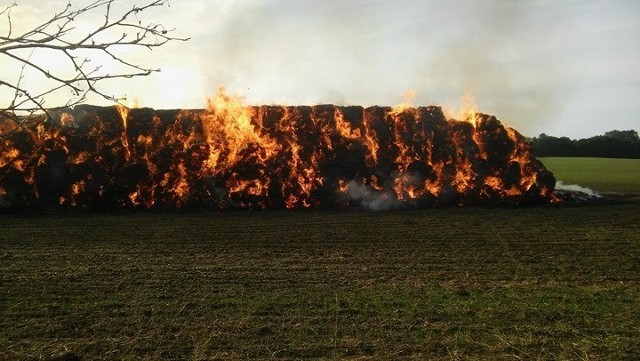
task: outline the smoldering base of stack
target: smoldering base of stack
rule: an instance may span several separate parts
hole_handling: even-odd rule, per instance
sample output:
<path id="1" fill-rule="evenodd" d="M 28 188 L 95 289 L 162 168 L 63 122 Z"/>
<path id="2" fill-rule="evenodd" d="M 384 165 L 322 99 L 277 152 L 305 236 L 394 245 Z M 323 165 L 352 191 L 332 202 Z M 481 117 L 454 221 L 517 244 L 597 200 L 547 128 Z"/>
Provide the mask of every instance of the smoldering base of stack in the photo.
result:
<path id="1" fill-rule="evenodd" d="M 467 121 L 447 120 L 440 107 L 417 107 L 398 112 L 388 107 L 289 106 L 260 106 L 251 108 L 254 131 L 278 144 L 276 154 L 271 154 L 259 143 L 246 143 L 237 154 L 230 154 L 223 144 L 212 143 L 207 137 L 203 119 L 209 110 L 156 110 L 148 108 L 131 109 L 124 120 L 116 108 L 83 105 L 49 112 L 52 118 L 31 121 L 13 129 L 10 120 L 3 120 L 4 135 L 0 139 L 0 210 L 48 210 L 81 209 L 93 210 L 134 209 L 174 210 L 179 209 L 224 209 L 341 208 L 350 207 L 376 209 L 487 205 L 498 206 L 545 204 L 554 200 L 555 178 L 539 161 L 531 156 L 529 146 L 520 134 L 505 127 L 493 116 L 479 114 L 475 126 Z M 230 165 L 219 169 L 208 169 L 213 151 L 220 152 L 216 159 Z M 350 134 L 339 128 L 337 116 L 348 127 Z M 364 144 L 374 138 L 377 149 Z M 460 179 L 462 166 L 469 168 Z M 64 121 L 70 115 L 73 122 Z"/>

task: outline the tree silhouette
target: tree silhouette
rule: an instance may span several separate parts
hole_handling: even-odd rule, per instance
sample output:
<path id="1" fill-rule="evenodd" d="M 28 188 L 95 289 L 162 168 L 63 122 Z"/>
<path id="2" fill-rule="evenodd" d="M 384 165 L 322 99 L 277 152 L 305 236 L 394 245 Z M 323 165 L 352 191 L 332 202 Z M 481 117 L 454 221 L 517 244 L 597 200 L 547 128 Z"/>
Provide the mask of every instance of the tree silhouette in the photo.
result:
<path id="1" fill-rule="evenodd" d="M 572 157 L 596 157 L 619 158 L 640 158 L 640 138 L 636 130 L 613 130 L 607 132 L 603 135 L 597 135 L 589 138 L 574 140 L 564 137 L 559 137 L 549 136 L 543 133 L 538 137 L 534 137 L 529 140 L 533 147 L 534 154 L 538 157 L 563 157 L 567 156 Z"/>
<path id="2" fill-rule="evenodd" d="M 150 9 L 169 5 L 167 0 L 153 0 L 141 5 L 135 5 L 123 11 L 116 11 L 118 0 L 97 0 L 75 9 L 70 2 L 62 9 L 49 18 L 30 28 L 16 35 L 11 13 L 18 5 L 13 3 L 0 10 L 0 18 L 6 19 L 7 34 L 0 34 L 0 63 L 15 66 L 21 70 L 13 79 L 0 79 L 0 95 L 8 93 L 8 100 L 2 99 L 0 106 L 0 114 L 17 119 L 16 113 L 32 114 L 38 111 L 48 112 L 44 102 L 54 94 L 67 91 L 67 101 L 63 104 L 53 104 L 54 107 L 71 106 L 84 102 L 89 94 L 95 94 L 108 100 L 119 101 L 116 96 L 105 93 L 98 85 L 103 81 L 109 79 L 130 78 L 149 75 L 161 69 L 136 64 L 121 53 L 123 49 L 142 47 L 151 50 L 172 41 L 185 41 L 189 39 L 172 36 L 175 29 L 169 29 L 158 23 L 144 22 L 139 18 L 139 14 Z M 42 90 L 24 84 L 26 75 L 33 77 L 37 77 L 47 84 Z M 77 24 L 91 19 L 97 11 L 103 16 L 103 20 L 83 28 Z M 47 60 L 54 56 L 64 65 L 66 69 L 53 68 Z M 47 52 L 47 56 L 34 59 L 32 55 L 37 51 Z M 118 69 L 109 72 L 109 67 Z"/>

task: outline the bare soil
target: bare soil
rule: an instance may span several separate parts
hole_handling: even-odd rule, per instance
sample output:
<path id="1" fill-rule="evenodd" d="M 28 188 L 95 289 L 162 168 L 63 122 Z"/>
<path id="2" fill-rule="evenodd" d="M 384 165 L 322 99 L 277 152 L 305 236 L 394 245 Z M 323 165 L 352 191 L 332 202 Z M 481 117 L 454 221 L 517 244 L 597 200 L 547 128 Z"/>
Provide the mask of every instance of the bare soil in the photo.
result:
<path id="1" fill-rule="evenodd" d="M 362 212 L 247 212 L 167 214 L 0 215 L 0 360 L 93 360 L 138 359 L 202 360 L 273 359 L 640 359 L 640 203 L 578 207 L 506 209 L 486 208 L 452 208 L 378 213 Z"/>

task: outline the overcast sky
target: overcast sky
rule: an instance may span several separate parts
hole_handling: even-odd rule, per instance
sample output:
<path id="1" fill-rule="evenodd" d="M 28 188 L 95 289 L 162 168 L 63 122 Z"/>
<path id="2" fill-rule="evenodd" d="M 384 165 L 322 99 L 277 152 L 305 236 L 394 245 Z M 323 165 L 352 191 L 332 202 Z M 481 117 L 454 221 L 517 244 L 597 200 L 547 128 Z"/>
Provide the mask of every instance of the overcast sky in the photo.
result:
<path id="1" fill-rule="evenodd" d="M 271 0 L 172 0 L 170 6 L 140 16 L 142 20 L 159 21 L 177 29 L 176 35 L 192 37 L 188 43 L 177 42 L 153 51 L 127 54 L 144 65 L 162 67 L 162 72 L 153 76 L 105 85 L 107 92 L 139 99 L 141 105 L 158 108 L 203 107 L 207 96 L 212 95 L 220 85 L 244 97 L 252 104 L 305 104 L 330 103 L 364 105 L 394 105 L 400 103 L 408 90 L 416 90 L 416 105 L 459 106 L 460 98 L 467 93 L 475 96 L 480 110 L 492 114 L 526 135 L 546 134 L 576 138 L 592 136 L 613 129 L 640 129 L 640 1 L 530 0 L 517 1 L 483 0 L 474 1 L 450 0 L 411 1 L 353 0 Z M 18 8 L 11 14 L 16 27 L 51 15 L 55 8 L 62 9 L 67 1 L 18 0 Z M 0 74 L 4 78 L 16 75 L 4 63 Z M 87 21 L 100 21 L 100 13 Z M 72 0 L 72 4 L 79 5 L 87 1 Z M 119 1 L 128 7 L 133 1 Z M 60 99 L 51 99 L 48 104 L 52 105 Z M 0 0 L 1 5 L 14 1 Z"/>

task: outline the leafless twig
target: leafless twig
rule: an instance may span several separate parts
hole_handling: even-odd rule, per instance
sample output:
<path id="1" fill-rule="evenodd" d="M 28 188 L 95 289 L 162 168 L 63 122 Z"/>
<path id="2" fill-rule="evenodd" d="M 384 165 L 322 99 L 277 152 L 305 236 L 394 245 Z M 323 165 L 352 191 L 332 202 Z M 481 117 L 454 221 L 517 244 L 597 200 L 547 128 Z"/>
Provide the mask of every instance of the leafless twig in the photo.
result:
<path id="1" fill-rule="evenodd" d="M 185 41 L 189 39 L 178 37 L 172 35 L 175 29 L 168 29 L 163 24 L 146 23 L 139 19 L 138 15 L 147 10 L 168 5 L 168 0 L 152 0 L 143 5 L 134 5 L 119 15 L 114 14 L 114 4 L 119 0 L 95 0 L 75 10 L 69 2 L 62 10 L 30 29 L 16 35 L 11 12 L 19 5 L 15 2 L 0 10 L 0 19 L 4 18 L 8 22 L 7 35 L 0 35 L 0 58 L 3 64 L 18 64 L 21 70 L 16 80 L 0 79 L 0 89 L 7 87 L 13 96 L 7 104 L 0 104 L 0 113 L 25 112 L 31 114 L 38 111 L 48 111 L 44 101 L 52 95 L 61 91 L 69 91 L 70 95 L 66 104 L 54 104 L 55 107 L 68 107 L 84 102 L 89 94 L 95 94 L 112 101 L 119 101 L 116 96 L 107 94 L 97 86 L 105 79 L 118 79 L 145 76 L 160 71 L 160 69 L 137 64 L 119 55 L 116 49 L 123 47 L 142 47 L 151 50 L 172 41 Z M 66 61 L 69 71 L 51 70 L 43 60 L 34 60 L 31 55 L 35 51 L 47 51 L 55 54 Z M 89 30 L 82 32 L 74 25 L 93 11 L 101 11 L 104 15 L 104 21 L 98 23 Z M 24 81 L 26 74 L 45 79 L 49 85 L 43 90 L 28 89 Z M 118 66 L 120 70 L 113 73 L 104 71 L 103 64 L 92 65 L 92 58 L 108 55 L 113 65 Z"/>

